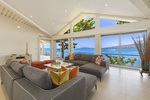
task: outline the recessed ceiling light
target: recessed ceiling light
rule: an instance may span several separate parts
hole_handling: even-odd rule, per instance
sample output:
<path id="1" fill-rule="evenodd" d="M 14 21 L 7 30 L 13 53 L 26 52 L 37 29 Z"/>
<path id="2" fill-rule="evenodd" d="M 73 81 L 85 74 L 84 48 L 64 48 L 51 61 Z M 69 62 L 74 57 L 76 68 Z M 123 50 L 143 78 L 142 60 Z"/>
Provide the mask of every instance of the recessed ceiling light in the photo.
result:
<path id="1" fill-rule="evenodd" d="M 67 12 L 67 10 L 64 11 Z"/>
<path id="2" fill-rule="evenodd" d="M 54 25 L 54 23 L 51 24 Z"/>
<path id="3" fill-rule="evenodd" d="M 20 26 L 17 26 L 17 28 L 20 28 Z"/>
<path id="4" fill-rule="evenodd" d="M 80 6 L 82 4 L 77 4 Z"/>
<path id="5" fill-rule="evenodd" d="M 32 18 L 34 16 L 29 16 Z"/>
<path id="6" fill-rule="evenodd" d="M 108 4 L 105 4 L 105 6 L 108 6 Z"/>

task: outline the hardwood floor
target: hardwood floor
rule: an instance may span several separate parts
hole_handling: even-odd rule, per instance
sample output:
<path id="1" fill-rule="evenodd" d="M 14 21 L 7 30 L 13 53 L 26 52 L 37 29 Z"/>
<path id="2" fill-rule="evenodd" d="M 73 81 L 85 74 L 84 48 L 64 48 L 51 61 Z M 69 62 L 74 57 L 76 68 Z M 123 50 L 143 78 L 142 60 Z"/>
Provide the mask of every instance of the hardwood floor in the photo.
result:
<path id="1" fill-rule="evenodd" d="M 115 67 L 110 67 L 110 70 L 105 73 L 104 77 L 101 83 L 98 79 L 97 84 L 98 85 L 97 90 L 93 89 L 92 93 L 88 96 L 87 100 L 150 100 L 150 76 L 149 78 L 148 74 L 143 74 L 143 79 L 140 75 L 139 71 L 137 70 L 126 69 Z M 5 90 L 2 85 L 1 87 L 0 85 L 0 100 L 8 100 L 8 98 L 6 94 Z"/>

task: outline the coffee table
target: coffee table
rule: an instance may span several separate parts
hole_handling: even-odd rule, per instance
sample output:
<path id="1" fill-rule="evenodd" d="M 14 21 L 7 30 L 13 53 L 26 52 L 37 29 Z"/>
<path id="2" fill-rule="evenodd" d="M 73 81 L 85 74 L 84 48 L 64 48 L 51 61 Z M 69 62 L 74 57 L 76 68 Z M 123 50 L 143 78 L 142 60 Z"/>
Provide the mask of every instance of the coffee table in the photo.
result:
<path id="1" fill-rule="evenodd" d="M 57 61 L 55 65 L 54 63 L 45 64 L 43 65 L 47 67 L 47 71 L 52 70 L 52 71 L 57 70 L 55 71 L 60 71 L 61 67 L 61 66 L 68 67 L 73 66 L 73 63 L 61 62 L 58 64 L 57 65 Z"/>

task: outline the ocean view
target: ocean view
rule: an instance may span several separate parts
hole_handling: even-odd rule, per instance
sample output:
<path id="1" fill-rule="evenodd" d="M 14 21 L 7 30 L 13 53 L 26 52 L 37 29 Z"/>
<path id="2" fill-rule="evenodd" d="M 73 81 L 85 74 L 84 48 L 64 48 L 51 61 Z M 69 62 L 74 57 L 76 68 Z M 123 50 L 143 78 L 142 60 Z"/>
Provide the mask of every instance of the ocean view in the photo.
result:
<path id="1" fill-rule="evenodd" d="M 136 58 L 137 59 L 135 63 L 134 62 L 133 66 L 130 65 L 132 64 L 127 64 L 127 66 L 135 67 L 136 67 L 136 68 L 140 66 L 140 61 L 141 63 L 140 58 L 138 52 L 136 48 L 122 48 L 124 49 L 120 49 L 122 50 L 120 51 L 122 56 L 126 57 L 125 58 L 124 60 L 127 60 L 129 58 Z M 118 56 L 116 57 L 120 56 L 117 54 L 119 53 L 118 49 L 114 48 L 103 48 L 102 47 L 101 52 L 105 58 L 108 58 L 104 55 L 107 54 L 114 56 Z M 79 53 L 90 54 L 94 54 L 95 53 L 95 49 L 93 48 L 74 48 L 74 53 Z M 61 54 L 61 53 L 60 49 L 57 49 L 56 54 L 58 56 L 62 55 Z M 68 54 L 68 50 L 64 50 L 64 56 L 67 56 Z M 50 50 L 50 48 L 46 48 L 45 47 L 44 52 L 49 52 Z"/>

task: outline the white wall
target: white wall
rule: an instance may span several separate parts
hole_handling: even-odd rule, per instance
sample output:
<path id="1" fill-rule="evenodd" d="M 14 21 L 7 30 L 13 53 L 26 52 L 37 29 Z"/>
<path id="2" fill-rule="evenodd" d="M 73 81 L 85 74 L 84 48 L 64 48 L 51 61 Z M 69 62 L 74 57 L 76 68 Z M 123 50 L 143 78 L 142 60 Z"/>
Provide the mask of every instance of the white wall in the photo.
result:
<path id="1" fill-rule="evenodd" d="M 35 61 L 33 60 L 38 60 L 38 35 L 39 31 L 35 29 L 23 24 L 9 18 L 4 16 L 0 15 L 0 65 L 3 65 L 5 62 L 5 55 L 18 54 L 25 54 L 25 49 L 26 51 L 25 47 L 26 43 L 28 43 L 29 53 L 30 54 L 32 54 L 32 60 Z M 21 28 L 19 29 L 17 28 L 18 24 Z"/>

